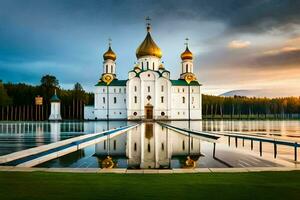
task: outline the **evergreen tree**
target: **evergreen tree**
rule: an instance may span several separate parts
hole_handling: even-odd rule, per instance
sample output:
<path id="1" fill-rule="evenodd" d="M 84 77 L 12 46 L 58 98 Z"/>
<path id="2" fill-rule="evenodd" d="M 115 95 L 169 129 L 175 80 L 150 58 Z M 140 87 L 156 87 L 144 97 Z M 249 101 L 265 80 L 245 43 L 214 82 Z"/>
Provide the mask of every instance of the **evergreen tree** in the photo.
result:
<path id="1" fill-rule="evenodd" d="M 7 94 L 7 92 L 3 85 L 1 79 L 0 82 L 0 106 L 5 106 L 11 104 L 11 99 Z"/>
<path id="2" fill-rule="evenodd" d="M 42 94 L 40 94 L 44 99 L 46 103 L 49 103 L 50 101 L 50 99 L 54 93 L 54 90 L 59 88 L 59 82 L 55 76 L 49 75 L 45 75 L 41 78 L 40 93 Z"/>

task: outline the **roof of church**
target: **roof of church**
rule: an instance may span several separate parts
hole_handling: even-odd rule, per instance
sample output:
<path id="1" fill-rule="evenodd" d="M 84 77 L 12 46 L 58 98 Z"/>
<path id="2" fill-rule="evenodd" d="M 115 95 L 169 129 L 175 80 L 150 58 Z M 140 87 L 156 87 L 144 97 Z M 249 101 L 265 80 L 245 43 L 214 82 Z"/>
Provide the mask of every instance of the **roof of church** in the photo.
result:
<path id="1" fill-rule="evenodd" d="M 60 102 L 60 100 L 57 95 L 56 89 L 55 88 L 54 94 L 50 99 L 51 102 Z"/>
<path id="2" fill-rule="evenodd" d="M 182 79 L 177 79 L 179 80 L 170 80 L 173 86 L 187 86 L 189 85 L 186 81 Z M 126 84 L 127 80 L 119 80 L 115 79 L 108 85 L 111 86 L 126 86 Z M 189 84 L 192 86 L 201 86 L 201 84 L 197 81 L 193 81 Z M 99 82 L 94 86 L 106 86 L 107 84 L 105 82 L 101 81 Z"/>
<path id="3" fill-rule="evenodd" d="M 180 80 L 170 80 L 173 86 L 188 86 L 189 84 L 184 80 L 182 79 L 178 79 Z M 190 85 L 193 86 L 201 86 L 201 84 L 197 81 L 192 81 L 191 83 L 190 81 Z"/>
<path id="4" fill-rule="evenodd" d="M 139 58 L 143 56 L 155 56 L 159 58 L 163 57 L 162 56 L 162 53 L 160 49 L 153 40 L 149 31 L 148 32 L 145 39 L 144 40 L 137 49 L 136 52 L 136 57 Z"/>
<path id="5" fill-rule="evenodd" d="M 161 78 L 164 72 L 170 73 L 170 71 L 164 69 L 161 71 L 156 71 L 149 69 L 146 70 L 142 70 L 139 72 L 138 72 L 134 70 L 129 71 L 129 72 L 133 72 L 136 73 L 136 77 L 140 77 L 140 74 L 144 72 L 149 71 L 157 72 Z"/>
<path id="6" fill-rule="evenodd" d="M 56 94 L 55 94 L 51 97 L 50 101 L 53 102 L 60 102 L 60 100 Z"/>
<path id="7" fill-rule="evenodd" d="M 119 80 L 115 79 L 108 85 L 111 86 L 126 86 L 126 84 L 127 80 Z M 101 81 L 102 82 L 98 82 L 95 86 L 106 86 L 107 84 L 105 82 Z"/>

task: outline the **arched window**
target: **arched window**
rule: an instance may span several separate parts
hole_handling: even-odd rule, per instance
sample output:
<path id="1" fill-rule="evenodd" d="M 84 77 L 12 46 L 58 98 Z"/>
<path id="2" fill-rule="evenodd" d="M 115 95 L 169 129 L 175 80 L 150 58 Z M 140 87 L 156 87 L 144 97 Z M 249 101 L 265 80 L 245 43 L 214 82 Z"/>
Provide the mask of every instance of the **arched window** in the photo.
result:
<path id="1" fill-rule="evenodd" d="M 154 67 L 155 65 L 153 61 L 153 69 L 154 71 Z"/>
<path id="2" fill-rule="evenodd" d="M 190 71 L 188 69 L 188 64 L 186 64 L 186 72 Z"/>
<path id="3" fill-rule="evenodd" d="M 117 102 L 117 98 L 115 96 L 114 98 L 114 104 L 118 103 Z"/>
<path id="4" fill-rule="evenodd" d="M 148 142 L 148 152 L 151 152 L 150 144 Z"/>
<path id="5" fill-rule="evenodd" d="M 161 148 L 163 152 L 164 150 L 164 143 L 161 143 Z"/>
<path id="6" fill-rule="evenodd" d="M 150 91 L 150 86 L 147 87 L 148 91 L 149 93 Z"/>
<path id="7" fill-rule="evenodd" d="M 161 103 L 164 103 L 164 98 L 165 97 L 161 96 Z"/>
<path id="8" fill-rule="evenodd" d="M 105 104 L 105 97 L 103 97 L 103 104 Z"/>
<path id="9" fill-rule="evenodd" d="M 106 148 L 106 141 L 104 141 L 103 146 L 104 151 Z"/>
<path id="10" fill-rule="evenodd" d="M 111 65 L 111 73 L 115 73 L 113 71 L 113 65 Z"/>
<path id="11" fill-rule="evenodd" d="M 147 60 L 147 69 L 149 69 L 149 62 Z"/>
<path id="12" fill-rule="evenodd" d="M 144 69 L 144 66 L 142 61 L 142 69 Z"/>
<path id="13" fill-rule="evenodd" d="M 165 91 L 164 90 L 164 86 L 162 84 L 161 88 L 161 92 Z"/>
<path id="14" fill-rule="evenodd" d="M 137 103 L 137 96 L 134 96 L 134 103 Z"/>
<path id="15" fill-rule="evenodd" d="M 185 143 L 183 139 L 182 144 L 182 149 L 185 150 Z"/>
<path id="16" fill-rule="evenodd" d="M 136 92 L 137 91 L 137 87 L 135 85 L 134 87 L 134 91 Z"/>
<path id="17" fill-rule="evenodd" d="M 182 103 L 185 103 L 185 97 L 182 97 Z"/>
<path id="18" fill-rule="evenodd" d="M 137 143 L 134 143 L 134 151 L 138 150 L 137 149 Z"/>
<path id="19" fill-rule="evenodd" d="M 108 65 L 106 65 L 106 73 L 108 73 Z"/>

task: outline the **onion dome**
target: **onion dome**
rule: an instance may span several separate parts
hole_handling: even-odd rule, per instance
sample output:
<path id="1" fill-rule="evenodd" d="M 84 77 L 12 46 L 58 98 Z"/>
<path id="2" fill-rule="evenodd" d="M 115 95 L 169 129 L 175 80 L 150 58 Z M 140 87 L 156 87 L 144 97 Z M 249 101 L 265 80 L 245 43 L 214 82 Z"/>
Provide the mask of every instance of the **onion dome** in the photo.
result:
<path id="1" fill-rule="evenodd" d="M 116 59 L 116 55 L 111 48 L 111 47 L 110 45 L 108 49 L 103 55 L 103 59 L 106 60 L 110 59 L 111 60 L 115 61 Z"/>
<path id="2" fill-rule="evenodd" d="M 188 59 L 192 60 L 193 58 L 193 54 L 192 53 L 188 48 L 188 46 L 187 46 L 185 51 L 181 54 L 181 59 L 184 60 Z"/>
<path id="3" fill-rule="evenodd" d="M 136 57 L 139 58 L 145 56 L 154 56 L 160 58 L 162 57 L 162 53 L 161 50 L 156 44 L 153 40 L 150 33 L 150 26 L 148 23 L 147 30 L 147 34 L 144 40 L 137 49 L 136 52 Z"/>

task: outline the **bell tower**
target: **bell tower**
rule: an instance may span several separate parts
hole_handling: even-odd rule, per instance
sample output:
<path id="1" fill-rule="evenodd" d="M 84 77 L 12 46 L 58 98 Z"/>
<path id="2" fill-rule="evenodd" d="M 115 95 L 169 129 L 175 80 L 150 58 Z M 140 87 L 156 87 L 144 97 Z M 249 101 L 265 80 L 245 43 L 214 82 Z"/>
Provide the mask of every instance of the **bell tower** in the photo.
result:
<path id="1" fill-rule="evenodd" d="M 111 41 L 112 41 L 109 37 L 108 41 L 108 45 L 109 45 L 108 49 L 103 55 L 103 60 L 104 58 L 103 65 L 103 72 L 100 80 L 98 81 L 103 81 L 109 83 L 114 79 L 116 79 L 116 65 L 115 61 L 117 57 L 116 56 L 116 55 L 112 49 L 111 46 Z"/>
<path id="2" fill-rule="evenodd" d="M 186 40 L 185 44 L 186 48 L 184 52 L 181 55 L 181 61 L 182 59 L 181 66 L 181 71 L 180 79 L 186 79 L 187 75 L 190 79 L 196 80 L 196 77 L 193 72 L 193 55 L 191 51 L 189 50 L 188 43 L 189 39 L 188 38 L 184 39 Z"/>

